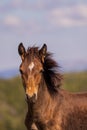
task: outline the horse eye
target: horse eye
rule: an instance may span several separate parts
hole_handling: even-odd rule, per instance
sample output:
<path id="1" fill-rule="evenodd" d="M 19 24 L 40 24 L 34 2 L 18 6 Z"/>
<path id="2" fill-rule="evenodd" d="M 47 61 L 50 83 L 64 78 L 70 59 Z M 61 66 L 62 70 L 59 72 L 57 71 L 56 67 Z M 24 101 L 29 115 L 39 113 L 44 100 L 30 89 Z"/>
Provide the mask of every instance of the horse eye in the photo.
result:
<path id="1" fill-rule="evenodd" d="M 43 73 L 43 70 L 40 70 L 40 73 Z"/>
<path id="2" fill-rule="evenodd" d="M 22 75 L 23 73 L 23 71 L 21 69 L 19 70 Z"/>

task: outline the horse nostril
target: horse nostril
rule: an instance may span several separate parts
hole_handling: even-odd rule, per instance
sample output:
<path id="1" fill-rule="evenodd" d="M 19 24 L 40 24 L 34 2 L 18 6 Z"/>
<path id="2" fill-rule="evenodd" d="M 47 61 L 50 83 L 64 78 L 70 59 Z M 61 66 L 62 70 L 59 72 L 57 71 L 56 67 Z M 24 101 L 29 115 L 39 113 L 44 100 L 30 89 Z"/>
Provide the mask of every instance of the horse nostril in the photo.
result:
<path id="1" fill-rule="evenodd" d="M 36 98 L 36 94 L 35 95 L 34 93 L 33 98 Z"/>
<path id="2" fill-rule="evenodd" d="M 35 103 L 37 97 L 35 93 L 32 97 L 32 102 Z"/>
<path id="3" fill-rule="evenodd" d="M 30 99 L 30 96 L 27 94 L 26 93 L 26 98 L 27 100 Z"/>

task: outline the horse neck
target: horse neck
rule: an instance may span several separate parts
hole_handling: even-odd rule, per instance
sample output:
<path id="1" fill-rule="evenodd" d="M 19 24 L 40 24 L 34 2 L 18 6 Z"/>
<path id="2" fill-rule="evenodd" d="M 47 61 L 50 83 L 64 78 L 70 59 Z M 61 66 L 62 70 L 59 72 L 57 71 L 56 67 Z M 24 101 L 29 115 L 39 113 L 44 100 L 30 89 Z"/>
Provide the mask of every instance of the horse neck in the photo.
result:
<path id="1" fill-rule="evenodd" d="M 39 104 L 41 108 L 42 105 L 42 108 L 45 104 L 45 106 L 51 103 L 52 103 L 53 98 L 52 97 L 49 92 L 45 81 L 43 77 L 42 78 L 39 88 L 38 95 L 37 104 Z"/>

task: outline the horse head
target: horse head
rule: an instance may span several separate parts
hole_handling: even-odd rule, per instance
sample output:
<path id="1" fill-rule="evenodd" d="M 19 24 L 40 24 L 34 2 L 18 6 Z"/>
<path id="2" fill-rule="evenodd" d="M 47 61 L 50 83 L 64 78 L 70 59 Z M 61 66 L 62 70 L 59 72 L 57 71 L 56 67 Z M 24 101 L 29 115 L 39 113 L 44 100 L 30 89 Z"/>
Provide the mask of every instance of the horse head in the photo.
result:
<path id="1" fill-rule="evenodd" d="M 20 43 L 18 47 L 18 51 L 20 56 L 21 56 L 22 62 L 19 68 L 21 74 L 22 80 L 26 95 L 28 101 L 33 102 L 35 102 L 37 99 L 38 91 L 41 80 L 41 78 L 43 70 L 43 65 L 47 50 L 47 47 L 45 43 L 40 50 L 38 47 L 34 47 L 28 48 L 27 52 L 26 50 L 22 43 Z"/>

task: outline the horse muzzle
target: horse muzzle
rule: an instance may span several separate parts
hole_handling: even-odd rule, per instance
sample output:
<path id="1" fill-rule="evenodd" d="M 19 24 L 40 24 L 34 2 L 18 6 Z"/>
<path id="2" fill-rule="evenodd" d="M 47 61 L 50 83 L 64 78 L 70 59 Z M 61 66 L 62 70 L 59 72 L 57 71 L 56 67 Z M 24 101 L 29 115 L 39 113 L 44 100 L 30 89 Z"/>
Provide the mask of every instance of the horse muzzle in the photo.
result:
<path id="1" fill-rule="evenodd" d="M 35 94 L 34 93 L 32 97 L 27 94 L 26 93 L 26 98 L 27 102 L 34 103 L 35 103 L 37 99 L 37 95 Z"/>

